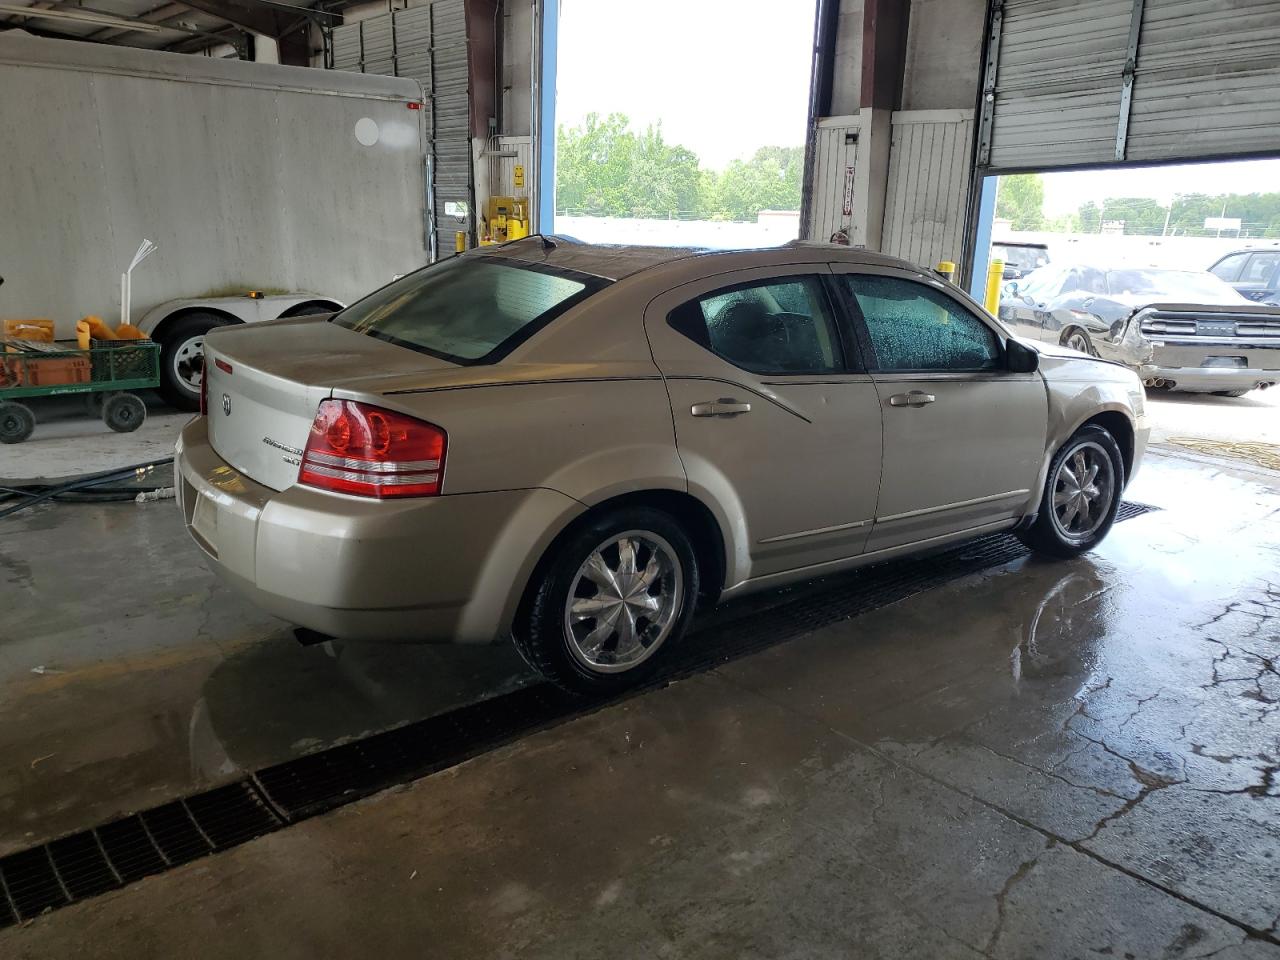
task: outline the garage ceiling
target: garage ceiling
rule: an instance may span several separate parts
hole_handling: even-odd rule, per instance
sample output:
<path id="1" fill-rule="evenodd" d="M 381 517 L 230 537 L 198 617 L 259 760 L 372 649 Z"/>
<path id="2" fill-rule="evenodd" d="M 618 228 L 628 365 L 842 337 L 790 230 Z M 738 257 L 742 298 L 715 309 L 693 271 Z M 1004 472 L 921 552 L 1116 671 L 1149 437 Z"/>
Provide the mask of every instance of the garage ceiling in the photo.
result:
<path id="1" fill-rule="evenodd" d="M 87 4 L 60 0 L 0 0 L 0 30 L 18 27 L 36 35 L 180 52 L 198 52 L 226 42 L 236 46 L 245 55 L 247 34 L 259 34 L 282 42 L 282 62 L 298 62 L 286 56 L 286 45 L 305 46 L 309 23 L 333 21 L 333 11 L 347 4 L 308 0 L 141 0 L 88 0 Z"/>
<path id="2" fill-rule="evenodd" d="M 989 172 L 1280 154 L 1280 15 L 1279 0 L 1010 0 L 995 0 L 992 5 L 979 135 L 978 165 Z"/>

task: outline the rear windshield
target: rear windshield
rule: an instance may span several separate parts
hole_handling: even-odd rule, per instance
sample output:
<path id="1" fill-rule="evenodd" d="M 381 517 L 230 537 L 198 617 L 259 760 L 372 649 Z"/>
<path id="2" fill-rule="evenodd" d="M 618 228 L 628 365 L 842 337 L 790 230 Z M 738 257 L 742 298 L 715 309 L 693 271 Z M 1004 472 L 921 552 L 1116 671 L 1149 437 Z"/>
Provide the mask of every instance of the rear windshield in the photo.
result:
<path id="1" fill-rule="evenodd" d="M 470 256 L 451 258 L 397 280 L 334 316 L 333 323 L 459 364 L 476 364 L 496 361 L 560 313 L 608 284 L 606 280 L 559 269 L 496 257 Z"/>
<path id="2" fill-rule="evenodd" d="M 1216 304 L 1234 304 L 1248 301 L 1227 284 L 1208 272 L 1153 269 L 1110 270 L 1106 275 L 1109 292 L 1114 295 L 1133 295 L 1158 297 L 1173 302 Z"/>

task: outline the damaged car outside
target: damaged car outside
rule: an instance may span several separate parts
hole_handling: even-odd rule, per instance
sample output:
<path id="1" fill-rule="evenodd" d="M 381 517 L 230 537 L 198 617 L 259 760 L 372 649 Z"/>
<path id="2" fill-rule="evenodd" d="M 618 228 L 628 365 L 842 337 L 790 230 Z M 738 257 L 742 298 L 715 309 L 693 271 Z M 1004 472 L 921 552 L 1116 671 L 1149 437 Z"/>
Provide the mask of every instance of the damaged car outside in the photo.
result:
<path id="1" fill-rule="evenodd" d="M 1280 308 L 1255 304 L 1209 272 L 1148 267 L 1113 267 L 1076 263 L 1052 264 L 1004 286 L 998 318 L 1017 334 L 1124 364 L 1137 372 L 1147 387 L 1239 397 L 1254 389 L 1268 389 L 1280 381 Z"/>

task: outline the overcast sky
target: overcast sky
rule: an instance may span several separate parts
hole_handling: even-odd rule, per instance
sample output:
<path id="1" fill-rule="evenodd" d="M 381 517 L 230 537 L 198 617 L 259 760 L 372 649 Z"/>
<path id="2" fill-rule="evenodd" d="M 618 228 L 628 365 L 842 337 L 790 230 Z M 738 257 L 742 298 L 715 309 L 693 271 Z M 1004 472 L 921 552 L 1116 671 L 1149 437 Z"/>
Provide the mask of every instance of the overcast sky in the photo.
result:
<path id="1" fill-rule="evenodd" d="M 1099 202 L 1108 197 L 1151 197 L 1166 206 L 1174 194 L 1201 193 L 1207 194 L 1280 192 L 1280 160 L 1255 160 L 1171 166 L 1160 168 L 1138 168 L 1049 174 L 1045 175 L 1045 214 L 1054 217 L 1076 211 L 1080 205 L 1090 200 Z"/>
<path id="2" fill-rule="evenodd" d="M 717 169 L 766 145 L 800 146 L 804 143 L 809 88 L 814 12 L 814 0 L 646 0 L 639 4 L 619 0 L 561 0 L 556 122 L 574 125 L 591 112 L 627 114 L 636 128 L 661 121 L 666 141 L 690 147 L 708 167 Z"/>
<path id="3" fill-rule="evenodd" d="M 718 169 L 764 145 L 803 145 L 810 79 L 814 0 L 645 0 L 639 5 L 621 0 L 561 0 L 557 101 L 558 123 L 577 124 L 590 112 L 628 114 L 636 128 L 661 121 L 666 139 L 693 149 L 707 167 Z M 1045 208 L 1050 217 L 1075 211 L 1083 202 L 1121 196 L 1148 196 L 1167 204 L 1174 193 L 1280 192 L 1280 160 L 1045 175 Z"/>

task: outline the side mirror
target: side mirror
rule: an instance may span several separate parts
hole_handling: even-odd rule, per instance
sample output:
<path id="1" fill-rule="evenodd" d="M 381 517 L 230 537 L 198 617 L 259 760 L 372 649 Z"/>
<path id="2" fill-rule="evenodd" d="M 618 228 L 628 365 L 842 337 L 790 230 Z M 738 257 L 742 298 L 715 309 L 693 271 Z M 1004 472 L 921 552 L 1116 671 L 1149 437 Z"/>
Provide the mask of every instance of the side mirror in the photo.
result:
<path id="1" fill-rule="evenodd" d="M 1038 370 L 1039 364 L 1039 354 L 1033 349 L 1010 337 L 1005 343 L 1006 351 L 1006 365 L 1009 372 L 1022 373 L 1028 373 Z"/>

